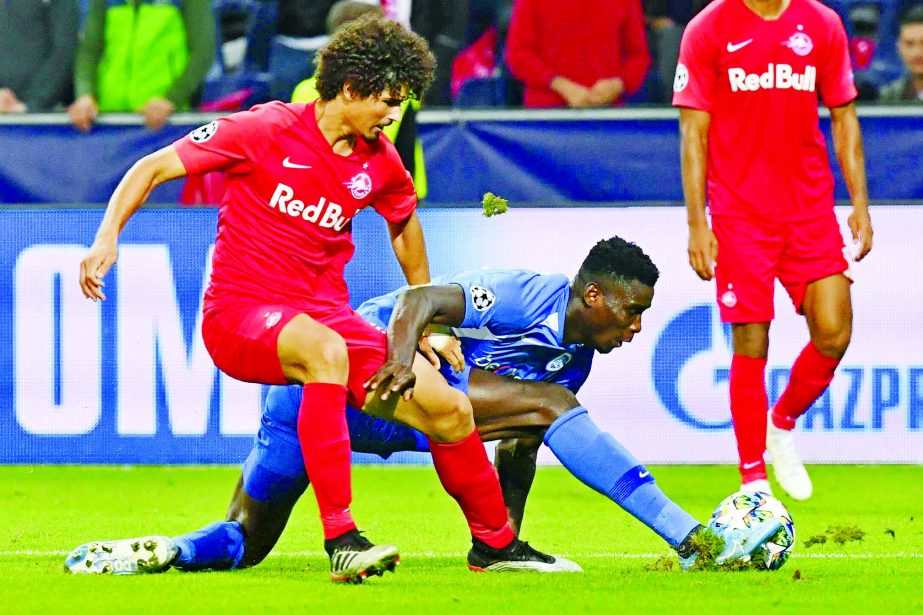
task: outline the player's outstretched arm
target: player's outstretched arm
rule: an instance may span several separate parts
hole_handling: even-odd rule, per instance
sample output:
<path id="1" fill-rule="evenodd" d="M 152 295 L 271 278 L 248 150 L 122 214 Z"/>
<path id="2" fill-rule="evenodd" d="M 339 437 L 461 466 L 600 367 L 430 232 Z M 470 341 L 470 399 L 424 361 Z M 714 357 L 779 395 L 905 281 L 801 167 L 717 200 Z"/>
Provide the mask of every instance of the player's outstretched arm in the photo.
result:
<path id="1" fill-rule="evenodd" d="M 454 284 L 411 288 L 401 294 L 396 303 L 389 322 L 388 339 L 388 354 L 386 362 L 365 384 L 367 390 L 381 390 L 381 400 L 386 400 L 392 394 L 402 395 L 406 401 L 411 399 L 415 382 L 412 366 L 417 344 L 426 326 L 431 323 L 453 326 L 461 325 L 465 314 L 465 296 L 461 287 Z"/>
<path id="2" fill-rule="evenodd" d="M 186 170 L 172 144 L 141 159 L 133 165 L 122 179 L 111 197 L 93 244 L 81 262 L 80 283 L 84 296 L 94 301 L 105 299 L 103 278 L 116 261 L 118 254 L 118 238 L 127 221 L 146 201 L 152 189 L 163 182 L 186 175 Z"/>
<path id="3" fill-rule="evenodd" d="M 708 223 L 706 212 L 706 185 L 708 134 L 711 116 L 709 112 L 688 108 L 680 108 L 681 158 L 682 179 L 689 229 L 689 239 L 688 252 L 690 265 L 702 280 L 711 280 L 714 276 L 713 264 L 717 256 L 717 240 Z"/>
<path id="4" fill-rule="evenodd" d="M 855 255 L 857 261 L 865 257 L 871 251 L 873 232 L 868 207 L 868 193 L 861 131 L 854 103 L 851 102 L 845 105 L 831 109 L 832 132 L 835 151 L 847 185 L 853 207 L 853 211 L 848 220 L 853 240 L 858 243 L 858 249 Z"/>

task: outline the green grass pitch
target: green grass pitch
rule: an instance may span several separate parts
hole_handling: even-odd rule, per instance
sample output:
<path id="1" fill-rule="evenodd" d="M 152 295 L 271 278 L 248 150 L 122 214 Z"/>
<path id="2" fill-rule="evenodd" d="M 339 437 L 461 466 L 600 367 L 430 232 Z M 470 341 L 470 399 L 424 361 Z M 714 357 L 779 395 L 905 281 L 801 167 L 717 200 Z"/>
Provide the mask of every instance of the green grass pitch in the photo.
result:
<path id="1" fill-rule="evenodd" d="M 560 468 L 540 468 L 526 514 L 522 536 L 538 548 L 570 557 L 585 567 L 583 575 L 477 574 L 466 570 L 467 532 L 462 516 L 441 489 L 431 467 L 355 467 L 353 512 L 371 540 L 399 544 L 403 561 L 396 572 L 358 586 L 330 584 L 312 495 L 303 498 L 274 553 L 259 567 L 235 572 L 179 573 L 131 577 L 70 576 L 61 569 L 66 552 L 83 542 L 155 533 L 174 535 L 195 529 L 222 517 L 240 470 L 226 467 L 0 467 L 0 488 L 7 498 L 0 511 L 0 613 L 289 613 L 743 613 L 923 613 L 923 466 L 814 466 L 815 497 L 807 502 L 788 502 L 799 535 L 794 555 L 779 572 L 685 572 L 655 569 L 654 562 L 670 552 L 658 537 L 603 497 L 590 491 Z M 736 471 L 729 467 L 653 467 L 660 485 L 678 503 L 702 520 L 735 485 Z M 863 539 L 804 546 L 811 536 L 825 535 L 834 526 L 856 526 L 865 532 Z"/>

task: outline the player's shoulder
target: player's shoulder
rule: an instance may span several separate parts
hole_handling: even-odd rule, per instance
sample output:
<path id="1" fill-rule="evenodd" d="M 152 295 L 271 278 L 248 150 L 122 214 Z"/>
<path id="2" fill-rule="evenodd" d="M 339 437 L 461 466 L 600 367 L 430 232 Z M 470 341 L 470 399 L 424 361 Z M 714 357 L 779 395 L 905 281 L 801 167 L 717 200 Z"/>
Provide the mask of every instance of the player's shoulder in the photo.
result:
<path id="1" fill-rule="evenodd" d="M 225 118 L 232 121 L 244 121 L 250 123 L 259 123 L 267 127 L 286 127 L 299 121 L 304 112 L 306 105 L 302 103 L 287 103 L 280 101 L 272 101 L 255 105 L 246 110 L 229 115 Z"/>
<path id="2" fill-rule="evenodd" d="M 459 280 L 465 280 L 480 279 L 497 283 L 504 283 L 520 285 L 533 284 L 554 285 L 569 280 L 561 274 L 544 274 L 528 269 L 506 268 L 484 268 L 460 272 L 452 277 L 452 281 Z"/>

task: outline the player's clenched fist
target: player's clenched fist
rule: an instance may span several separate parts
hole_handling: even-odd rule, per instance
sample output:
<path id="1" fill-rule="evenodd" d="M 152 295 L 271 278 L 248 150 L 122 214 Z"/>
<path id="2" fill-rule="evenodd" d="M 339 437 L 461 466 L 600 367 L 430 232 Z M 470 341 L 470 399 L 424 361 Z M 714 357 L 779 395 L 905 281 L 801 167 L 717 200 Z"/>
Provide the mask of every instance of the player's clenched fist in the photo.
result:
<path id="1" fill-rule="evenodd" d="M 101 289 L 105 286 L 102 279 L 116 261 L 118 256 L 117 241 L 104 241 L 96 240 L 80 263 L 80 285 L 84 296 L 94 301 L 107 299 Z"/>

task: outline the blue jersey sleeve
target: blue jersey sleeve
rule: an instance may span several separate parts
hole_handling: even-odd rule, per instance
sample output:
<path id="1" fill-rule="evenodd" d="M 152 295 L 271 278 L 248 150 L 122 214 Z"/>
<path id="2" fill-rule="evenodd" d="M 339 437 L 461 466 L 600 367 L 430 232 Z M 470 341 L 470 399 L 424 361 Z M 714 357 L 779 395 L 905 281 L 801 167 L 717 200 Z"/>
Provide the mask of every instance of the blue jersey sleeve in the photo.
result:
<path id="1" fill-rule="evenodd" d="M 450 281 L 462 287 L 466 301 L 465 318 L 460 328 L 486 328 L 496 334 L 514 334 L 523 332 L 539 324 L 555 312 L 561 289 L 567 286 L 568 280 L 564 275 L 543 275 L 527 270 L 502 270 L 486 269 L 466 272 L 452 276 Z"/>

